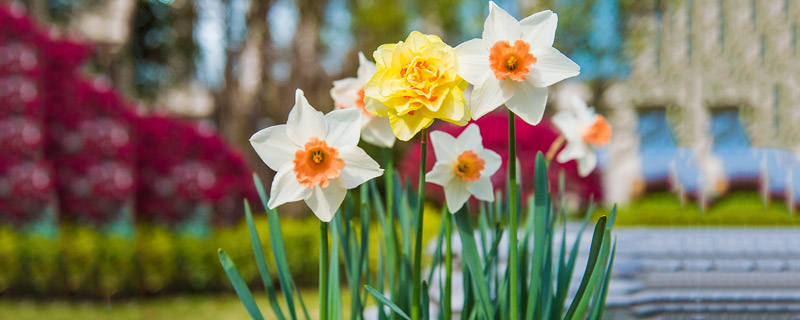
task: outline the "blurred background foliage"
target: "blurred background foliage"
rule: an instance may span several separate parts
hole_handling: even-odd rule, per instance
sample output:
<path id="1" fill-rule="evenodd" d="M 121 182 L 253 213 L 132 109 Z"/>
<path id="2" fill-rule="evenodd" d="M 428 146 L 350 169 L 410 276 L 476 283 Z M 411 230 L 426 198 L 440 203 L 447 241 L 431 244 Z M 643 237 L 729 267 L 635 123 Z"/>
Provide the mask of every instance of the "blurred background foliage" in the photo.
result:
<path id="1" fill-rule="evenodd" d="M 356 53 L 362 51 L 369 56 L 380 44 L 401 41 L 412 29 L 437 34 L 452 46 L 480 35 L 488 8 L 486 1 L 468 0 L 427 1 L 423 0 L 295 0 L 197 0 L 110 0 L 20 0 L 39 20 L 99 43 L 88 69 L 94 73 L 108 76 L 115 87 L 129 95 L 148 104 L 145 108 L 170 111 L 192 117 L 209 118 L 230 141 L 247 150 L 247 138 L 259 128 L 284 121 L 291 107 L 295 86 L 304 89 L 312 104 L 326 110 L 333 106 L 328 94 L 332 80 L 354 75 L 357 64 Z M 653 5 L 654 1 L 601 0 L 524 0 L 520 1 L 500 0 L 498 4 L 516 16 L 524 16 L 549 7 L 559 14 L 559 28 L 556 40 L 557 47 L 583 67 L 580 80 L 591 82 L 593 90 L 602 91 L 610 80 L 624 75 L 627 69 L 623 43 L 626 34 L 625 21 L 630 13 Z"/>

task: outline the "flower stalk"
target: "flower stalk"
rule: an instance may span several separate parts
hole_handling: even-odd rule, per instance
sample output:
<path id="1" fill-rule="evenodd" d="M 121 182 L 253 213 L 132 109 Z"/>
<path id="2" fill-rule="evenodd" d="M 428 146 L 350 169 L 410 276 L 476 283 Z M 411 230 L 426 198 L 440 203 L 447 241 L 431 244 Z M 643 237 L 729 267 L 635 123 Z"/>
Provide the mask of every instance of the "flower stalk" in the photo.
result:
<path id="1" fill-rule="evenodd" d="M 328 287 L 329 258 L 328 247 L 328 222 L 320 221 L 320 259 L 319 277 L 320 315 L 319 320 L 328 320 L 328 296 L 329 292 Z"/>
<path id="2" fill-rule="evenodd" d="M 509 235 L 509 255 L 510 277 L 510 319 L 518 319 L 517 294 L 517 276 L 518 278 L 517 268 L 517 182 L 515 124 L 515 114 L 509 110 L 508 120 L 509 118 L 508 130 L 509 134 L 508 138 L 509 158 L 508 156 L 509 178 Z"/>
<path id="3" fill-rule="evenodd" d="M 452 216 L 447 216 L 445 220 L 445 236 L 446 242 L 445 265 L 446 273 L 443 300 L 444 311 L 443 320 L 452 320 L 452 312 L 451 301 L 452 281 L 451 277 L 452 271 L 452 249 L 451 245 L 452 237 Z"/>
<path id="4" fill-rule="evenodd" d="M 420 146 L 421 150 L 419 179 L 418 188 L 417 208 L 416 212 L 417 216 L 417 220 L 415 240 L 413 279 L 413 288 L 411 309 L 412 315 L 412 320 L 416 320 L 420 319 L 421 300 L 421 254 L 422 248 L 423 214 L 425 198 L 425 176 L 427 153 L 428 133 L 426 128 L 421 130 L 421 142 Z"/>
<path id="5" fill-rule="evenodd" d="M 555 156 L 559 149 L 565 144 L 566 140 L 564 136 L 563 135 L 559 135 L 556 140 L 554 140 L 545 155 L 545 159 L 548 164 L 550 163 Z"/>

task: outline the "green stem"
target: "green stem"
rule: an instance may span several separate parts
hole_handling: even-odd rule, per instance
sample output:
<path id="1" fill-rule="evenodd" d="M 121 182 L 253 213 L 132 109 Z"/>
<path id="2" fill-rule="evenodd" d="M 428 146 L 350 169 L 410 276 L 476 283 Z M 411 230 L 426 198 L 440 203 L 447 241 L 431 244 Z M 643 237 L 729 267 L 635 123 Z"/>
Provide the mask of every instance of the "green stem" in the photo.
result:
<path id="1" fill-rule="evenodd" d="M 384 175 L 385 179 L 385 190 L 386 204 L 387 225 L 391 227 L 391 229 L 385 231 L 390 233 L 390 239 L 394 245 L 397 245 L 396 236 L 394 226 L 394 168 L 393 164 L 394 160 L 394 156 L 391 148 L 383 148 L 384 156 L 386 163 Z M 395 262 L 400 262 L 399 251 L 399 247 L 394 248 L 390 248 L 392 252 L 396 254 Z M 400 267 L 395 265 L 395 269 Z"/>
<path id="2" fill-rule="evenodd" d="M 420 319 L 421 289 L 421 254 L 422 248 L 423 214 L 425 198 L 425 177 L 427 150 L 427 128 L 421 131 L 420 165 L 418 191 L 417 206 L 416 215 L 417 213 L 417 220 L 415 240 L 413 279 L 413 290 L 411 308 L 412 316 L 412 320 L 416 320 Z"/>
<path id="3" fill-rule="evenodd" d="M 452 216 L 447 213 L 443 213 L 449 215 L 445 220 L 446 251 L 445 261 L 446 269 L 446 274 L 444 292 L 443 300 L 444 312 L 444 320 L 451 320 L 452 316 L 451 299 L 452 282 L 451 278 L 452 270 L 452 252 L 451 248 L 452 228 Z"/>
<path id="4" fill-rule="evenodd" d="M 516 150 L 515 127 L 515 114 L 509 110 L 508 120 L 509 119 L 508 129 L 509 134 L 508 138 L 509 154 L 508 160 L 509 172 L 509 193 L 510 219 L 509 234 L 510 238 L 509 245 L 510 287 L 510 318 L 514 320 L 518 319 L 517 297 L 518 293 L 517 286 L 517 209 L 517 185 Z"/>
<path id="5" fill-rule="evenodd" d="M 319 277 L 320 315 L 319 320 L 328 320 L 328 282 L 329 264 L 328 241 L 328 223 L 326 222 L 320 221 L 320 264 Z"/>

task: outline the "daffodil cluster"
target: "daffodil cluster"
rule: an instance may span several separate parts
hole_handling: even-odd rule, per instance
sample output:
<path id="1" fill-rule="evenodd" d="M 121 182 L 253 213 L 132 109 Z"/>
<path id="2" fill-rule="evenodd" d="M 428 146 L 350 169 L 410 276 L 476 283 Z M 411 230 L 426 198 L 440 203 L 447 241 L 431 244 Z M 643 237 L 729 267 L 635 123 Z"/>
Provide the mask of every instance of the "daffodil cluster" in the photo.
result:
<path id="1" fill-rule="evenodd" d="M 481 38 L 469 40 L 453 48 L 434 35 L 427 35 L 414 31 L 402 42 L 381 45 L 373 54 L 374 64 L 360 53 L 357 77 L 336 80 L 330 93 L 337 110 L 325 115 L 310 106 L 300 90 L 287 124 L 264 129 L 251 137 L 252 145 L 267 165 L 276 171 L 269 204 L 271 208 L 290 201 L 304 200 L 322 221 L 329 221 L 343 200 L 346 191 L 382 174 L 382 168 L 355 144 L 360 140 L 385 148 L 392 148 L 396 139 L 407 141 L 439 119 L 463 126 L 471 119 L 477 119 L 503 105 L 527 123 L 537 125 L 543 117 L 548 95 L 547 87 L 562 80 L 579 74 L 580 67 L 553 46 L 558 19 L 557 14 L 547 9 L 518 21 L 491 1 Z M 484 201 L 493 201 L 493 193 L 488 179 L 499 168 L 501 161 L 494 153 L 481 146 L 479 128 L 470 126 L 458 139 L 437 131 L 431 135 L 438 161 L 428 176 L 428 181 L 445 187 L 448 207 L 452 213 L 462 207 L 471 194 Z M 610 127 L 602 116 L 596 115 L 583 104 L 578 103 L 572 113 L 560 113 L 553 119 L 569 143 L 556 159 L 561 162 L 577 159 L 580 173 L 583 177 L 593 170 L 597 161 L 593 150 L 607 143 L 610 138 Z M 468 101 L 464 93 L 470 83 L 474 87 Z"/>

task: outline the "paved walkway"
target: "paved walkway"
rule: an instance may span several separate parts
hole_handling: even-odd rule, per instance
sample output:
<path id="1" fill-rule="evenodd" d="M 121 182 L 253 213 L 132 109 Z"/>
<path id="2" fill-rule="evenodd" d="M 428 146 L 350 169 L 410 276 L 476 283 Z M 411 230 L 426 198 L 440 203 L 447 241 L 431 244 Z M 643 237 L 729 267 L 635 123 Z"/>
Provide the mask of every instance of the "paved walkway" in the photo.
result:
<path id="1" fill-rule="evenodd" d="M 750 319 L 800 319 L 800 229 L 780 227 L 772 228 L 668 227 L 664 228 L 618 228 L 613 232 L 617 238 L 617 253 L 608 299 L 609 319 L 647 318 L 652 319 L 724 319 L 732 317 Z M 572 285 L 573 294 L 577 288 L 587 260 L 592 228 L 588 228 L 582 239 Z M 463 301 L 460 273 L 455 269 L 453 277 L 453 309 L 460 310 Z M 573 242 L 580 227 L 571 223 L 568 227 L 567 244 Z M 432 286 L 431 300 L 435 302 L 440 300 L 437 288 Z M 460 242 L 456 235 L 454 239 L 454 252 L 460 252 Z M 433 253 L 433 246 L 428 246 L 429 253 Z M 501 247 L 507 248 L 507 242 L 503 241 Z M 455 266 L 460 266 L 457 256 Z M 554 243 L 560 243 L 560 236 Z M 500 253 L 508 250 L 501 248 Z"/>

